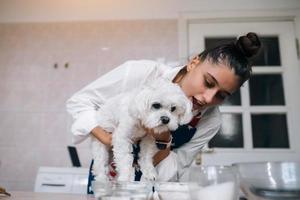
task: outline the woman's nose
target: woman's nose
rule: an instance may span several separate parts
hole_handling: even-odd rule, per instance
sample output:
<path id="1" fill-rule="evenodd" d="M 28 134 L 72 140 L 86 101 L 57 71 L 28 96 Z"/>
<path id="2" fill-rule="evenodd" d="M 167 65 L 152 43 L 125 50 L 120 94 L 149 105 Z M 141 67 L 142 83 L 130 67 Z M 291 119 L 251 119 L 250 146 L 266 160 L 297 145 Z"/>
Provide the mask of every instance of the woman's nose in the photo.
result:
<path id="1" fill-rule="evenodd" d="M 217 92 L 217 90 L 209 89 L 207 90 L 206 90 L 203 96 L 205 103 L 208 104 L 212 103 Z"/>

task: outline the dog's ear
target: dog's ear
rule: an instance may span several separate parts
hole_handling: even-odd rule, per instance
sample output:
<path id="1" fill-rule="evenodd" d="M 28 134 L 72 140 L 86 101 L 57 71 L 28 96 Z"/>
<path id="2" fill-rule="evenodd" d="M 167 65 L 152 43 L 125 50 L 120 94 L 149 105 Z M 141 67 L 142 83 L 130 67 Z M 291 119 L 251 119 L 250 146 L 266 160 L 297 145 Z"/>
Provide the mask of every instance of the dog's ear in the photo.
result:
<path id="1" fill-rule="evenodd" d="M 184 104 L 183 109 L 184 107 L 184 112 L 180 115 L 179 116 L 179 124 L 182 125 L 186 124 L 190 122 L 193 116 L 192 111 L 192 104 L 185 96 L 183 102 Z"/>
<path id="2" fill-rule="evenodd" d="M 150 72 L 144 80 L 143 79 L 142 85 L 144 85 L 152 87 L 153 83 L 154 85 L 156 81 L 157 83 L 158 78 L 158 74 L 157 70 L 154 70 Z"/>
<path id="3" fill-rule="evenodd" d="M 145 114 L 145 112 L 147 109 L 149 105 L 149 101 L 151 93 L 151 89 L 149 87 L 146 86 L 142 87 L 140 91 L 139 90 L 133 99 L 133 101 L 129 106 L 129 110 L 128 110 L 131 117 L 138 119 L 142 119 L 144 117 L 141 115 Z"/>

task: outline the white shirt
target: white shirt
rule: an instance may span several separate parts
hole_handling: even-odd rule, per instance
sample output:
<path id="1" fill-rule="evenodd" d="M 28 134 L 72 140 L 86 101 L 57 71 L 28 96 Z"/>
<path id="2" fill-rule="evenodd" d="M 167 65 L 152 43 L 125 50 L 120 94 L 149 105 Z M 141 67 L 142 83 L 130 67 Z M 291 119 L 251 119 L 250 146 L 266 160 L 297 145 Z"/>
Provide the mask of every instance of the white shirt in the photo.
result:
<path id="1" fill-rule="evenodd" d="M 98 126 L 96 118 L 96 111 L 106 100 L 118 94 L 132 89 L 142 84 L 146 81 L 158 77 L 163 77 L 172 81 L 182 66 L 173 68 L 169 66 L 150 60 L 132 60 L 126 62 L 94 81 L 73 95 L 66 103 L 67 110 L 72 116 L 74 120 L 71 130 L 73 134 L 73 142 L 76 144 L 81 142 L 87 138 L 92 129 Z M 190 141 L 174 151 L 177 155 L 178 176 L 181 177 L 185 170 L 190 166 L 196 155 L 203 147 L 218 131 L 221 125 L 221 116 L 217 106 L 203 110 L 201 115 L 201 119 L 197 125 L 197 131 Z"/>

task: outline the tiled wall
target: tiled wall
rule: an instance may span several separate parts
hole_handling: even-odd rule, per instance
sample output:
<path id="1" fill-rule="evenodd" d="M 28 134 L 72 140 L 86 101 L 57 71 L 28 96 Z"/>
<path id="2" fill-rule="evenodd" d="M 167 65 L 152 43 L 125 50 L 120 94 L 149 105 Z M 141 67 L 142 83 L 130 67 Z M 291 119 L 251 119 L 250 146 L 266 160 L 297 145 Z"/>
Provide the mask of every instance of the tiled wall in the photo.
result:
<path id="1" fill-rule="evenodd" d="M 35 178 L 39 166 L 71 166 L 66 146 L 71 144 L 71 134 L 69 130 L 71 123 L 71 117 L 65 112 L 65 101 L 74 93 L 93 80 L 125 61 L 131 59 L 155 59 L 164 57 L 166 61 L 177 61 L 178 55 L 177 20 L 133 20 L 131 21 L 106 21 L 88 22 L 0 24 L 0 184 L 10 190 L 33 190 Z M 90 160 L 89 143 L 85 142 L 77 147 L 81 161 L 84 167 L 88 167 Z M 70 64 L 68 68 L 63 67 L 66 63 Z M 54 68 L 56 62 L 58 67 Z"/>

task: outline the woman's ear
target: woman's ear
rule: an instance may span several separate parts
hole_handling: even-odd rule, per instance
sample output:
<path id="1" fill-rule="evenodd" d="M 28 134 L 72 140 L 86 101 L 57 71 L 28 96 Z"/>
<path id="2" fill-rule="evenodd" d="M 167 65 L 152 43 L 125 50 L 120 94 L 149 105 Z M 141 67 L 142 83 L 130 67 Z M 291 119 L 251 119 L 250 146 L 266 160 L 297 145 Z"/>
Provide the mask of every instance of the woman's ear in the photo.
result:
<path id="1" fill-rule="evenodd" d="M 200 62 L 199 57 L 197 56 L 192 59 L 191 60 L 188 64 L 187 66 L 187 70 L 188 72 L 195 68 Z"/>

